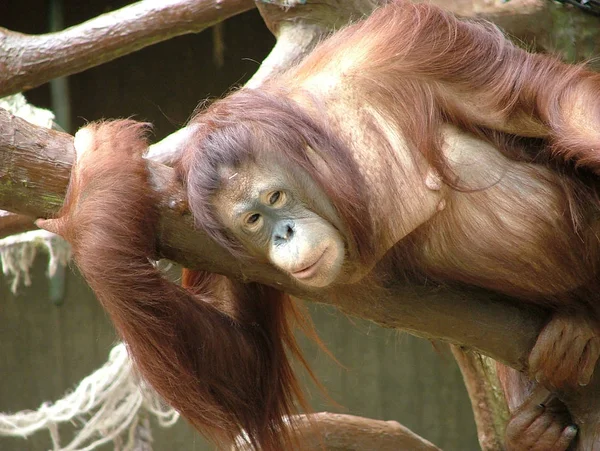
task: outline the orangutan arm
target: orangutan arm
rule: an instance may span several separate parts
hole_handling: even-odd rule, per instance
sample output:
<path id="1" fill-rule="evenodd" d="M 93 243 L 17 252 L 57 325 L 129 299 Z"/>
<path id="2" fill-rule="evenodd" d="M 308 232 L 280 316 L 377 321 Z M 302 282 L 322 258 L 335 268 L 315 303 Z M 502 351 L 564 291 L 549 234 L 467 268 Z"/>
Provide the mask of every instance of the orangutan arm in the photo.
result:
<path id="1" fill-rule="evenodd" d="M 242 432 L 252 445 L 267 450 L 291 449 L 291 430 L 286 427 L 285 418 L 295 413 L 295 401 L 302 397 L 299 386 L 291 369 L 287 348 L 292 355 L 299 354 L 287 316 L 292 308 L 291 300 L 277 290 L 257 284 L 243 284 L 212 273 L 197 273 L 189 291 L 166 280 L 149 260 L 154 254 L 158 215 L 156 197 L 149 183 L 146 162 L 141 156 L 148 146 L 144 138 L 145 125 L 129 120 L 91 124 L 78 132 L 75 139 L 77 155 L 64 205 L 57 219 L 36 221 L 39 226 L 63 236 L 71 243 L 75 261 L 124 340 L 140 374 L 159 394 L 201 432 L 224 448 L 229 447 Z"/>

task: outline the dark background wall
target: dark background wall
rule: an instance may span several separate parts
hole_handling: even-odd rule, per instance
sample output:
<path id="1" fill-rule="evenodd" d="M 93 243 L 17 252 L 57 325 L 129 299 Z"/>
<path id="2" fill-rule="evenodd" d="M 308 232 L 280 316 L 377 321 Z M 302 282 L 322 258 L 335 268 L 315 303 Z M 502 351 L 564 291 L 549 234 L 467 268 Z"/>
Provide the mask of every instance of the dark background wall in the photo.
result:
<path id="1" fill-rule="evenodd" d="M 330 308 L 310 305 L 320 336 L 343 366 L 339 366 L 309 344 L 304 347 L 317 375 L 339 406 L 333 405 L 312 389 L 311 397 L 316 410 L 338 411 L 386 420 L 396 420 L 449 451 L 479 450 L 470 405 L 458 370 L 449 353 L 437 353 L 430 343 L 360 320 L 349 318 Z M 249 78 L 273 45 L 274 40 L 255 11 L 229 20 L 224 26 L 225 50 L 223 67 L 214 62 L 212 31 L 172 39 L 69 78 L 71 120 L 75 129 L 87 121 L 107 117 L 133 117 L 154 122 L 158 140 L 182 126 L 201 99 L 218 96 Z M 36 408 L 40 403 L 61 397 L 84 377 L 104 363 L 116 339 L 112 327 L 87 286 L 75 272 L 67 270 L 66 291 L 63 304 L 58 306 L 49 301 L 49 288 L 45 273 L 45 256 L 37 259 L 33 274 L 33 287 L 21 289 L 16 296 L 10 293 L 8 280 L 0 275 L 0 412 Z M 49 29 L 49 2 L 40 0 L 0 1 L 0 26 L 27 33 L 43 33 Z M 173 429 L 154 429 L 155 450 L 197 450 L 212 449 L 181 420 Z M 122 6 L 130 2 L 64 0 L 64 25 L 69 26 Z M 35 451 L 48 449 L 50 443 L 45 432 L 27 440 L 0 437 L 0 451 Z M 50 88 L 46 85 L 27 93 L 28 101 L 48 108 L 51 104 Z"/>

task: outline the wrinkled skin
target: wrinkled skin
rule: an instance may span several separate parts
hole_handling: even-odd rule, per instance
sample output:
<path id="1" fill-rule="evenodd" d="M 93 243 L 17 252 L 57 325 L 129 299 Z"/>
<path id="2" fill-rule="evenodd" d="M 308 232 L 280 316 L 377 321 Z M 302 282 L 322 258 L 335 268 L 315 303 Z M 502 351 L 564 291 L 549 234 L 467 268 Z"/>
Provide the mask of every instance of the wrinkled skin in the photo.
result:
<path id="1" fill-rule="evenodd" d="M 506 451 L 567 451 L 577 435 L 577 427 L 571 424 L 569 416 L 564 405 L 542 387 L 538 387 L 512 415 L 506 430 Z"/>
<path id="2" fill-rule="evenodd" d="M 345 242 L 338 225 L 334 209 L 314 182 L 302 174 L 293 175 L 275 162 L 266 162 L 259 164 L 245 164 L 240 168 L 224 168 L 221 174 L 223 186 L 213 201 L 221 221 L 249 251 L 257 255 L 266 257 L 271 263 L 301 284 L 310 287 L 325 287 L 339 279 L 345 259 Z"/>
<path id="3" fill-rule="evenodd" d="M 590 383 L 598 359 L 600 355 L 600 338 L 597 334 L 597 329 L 592 321 L 582 315 L 567 315 L 556 314 L 541 332 L 529 357 L 529 372 L 531 378 L 549 387 L 558 388 L 584 386 Z"/>

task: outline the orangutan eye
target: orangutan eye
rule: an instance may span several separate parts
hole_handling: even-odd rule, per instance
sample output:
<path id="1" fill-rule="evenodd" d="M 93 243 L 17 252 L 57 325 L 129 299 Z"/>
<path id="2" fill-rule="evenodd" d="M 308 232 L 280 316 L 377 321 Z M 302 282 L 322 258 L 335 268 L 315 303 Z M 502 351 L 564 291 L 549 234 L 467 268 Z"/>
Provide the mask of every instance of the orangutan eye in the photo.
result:
<path id="1" fill-rule="evenodd" d="M 276 191 L 272 193 L 271 193 L 268 199 L 269 205 L 273 205 L 277 203 L 278 201 L 283 200 L 284 195 L 283 194 L 281 191 Z"/>
<path id="2" fill-rule="evenodd" d="M 247 217 L 246 222 L 247 224 L 251 225 L 257 223 L 260 218 L 260 214 L 256 213 Z"/>

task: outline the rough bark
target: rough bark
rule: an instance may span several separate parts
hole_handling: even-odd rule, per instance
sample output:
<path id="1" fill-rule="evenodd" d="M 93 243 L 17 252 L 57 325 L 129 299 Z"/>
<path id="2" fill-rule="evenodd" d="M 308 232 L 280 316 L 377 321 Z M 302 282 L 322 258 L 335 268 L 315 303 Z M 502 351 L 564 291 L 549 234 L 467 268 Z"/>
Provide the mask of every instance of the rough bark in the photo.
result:
<path id="1" fill-rule="evenodd" d="M 499 382 L 495 368 L 495 362 L 491 359 L 478 353 L 472 352 L 456 346 L 450 346 L 451 350 L 460 369 L 471 401 L 480 445 L 483 450 L 499 450 L 503 448 L 503 438 L 509 416 L 508 407 Z"/>
<path id="2" fill-rule="evenodd" d="M 386 327 L 399 328 L 425 338 L 436 338 L 481 352 L 521 370 L 526 368 L 527 357 L 546 318 L 543 313 L 524 308 L 499 295 L 481 290 L 460 290 L 440 287 L 407 285 L 399 282 L 384 295 L 367 303 L 350 297 L 336 300 L 336 306 L 349 314 L 370 319 Z M 31 216 L 49 216 L 59 208 L 66 189 L 73 156 L 72 137 L 67 134 L 34 126 L 4 111 L 0 112 L 0 208 Z M 267 266 L 246 266 L 234 261 L 202 233 L 193 229 L 191 218 L 185 211 L 182 188 L 176 182 L 172 168 L 153 162 L 149 162 L 154 184 L 161 197 L 160 255 L 189 267 L 206 269 L 237 278 L 248 278 L 277 286 L 301 298 L 331 304 L 332 300 L 299 289 L 289 280 Z M 576 392 L 560 394 L 584 431 L 597 428 L 600 386 L 600 367 L 592 383 Z"/>
<path id="3" fill-rule="evenodd" d="M 499 295 L 481 290 L 457 290 L 439 287 L 410 286 L 400 283 L 383 296 L 368 303 L 350 298 L 338 298 L 336 306 L 350 314 L 370 319 L 384 326 L 403 329 L 426 338 L 436 338 L 481 352 L 521 370 L 525 369 L 528 354 L 546 317 L 544 313 L 527 310 Z M 35 127 L 4 112 L 0 112 L 0 208 L 31 216 L 48 216 L 59 208 L 65 191 L 73 156 L 72 139 L 69 135 Z M 299 297 L 318 302 L 331 303 L 330 299 L 320 298 L 312 293 L 299 291 L 286 279 L 267 267 L 241 267 L 205 236 L 192 228 L 190 217 L 186 214 L 182 190 L 175 182 L 172 169 L 150 161 L 150 167 L 156 188 L 161 194 L 162 219 L 158 254 L 192 267 L 202 268 L 240 278 L 251 278 L 264 283 L 275 284 Z M 334 27 L 340 24 L 335 17 L 357 17 L 373 8 L 372 0 L 343 2 L 331 0 L 323 2 L 309 1 L 308 5 L 282 12 L 271 6 L 261 6 L 261 13 L 279 39 L 275 49 L 251 83 L 258 83 L 298 60 Z M 566 402 L 580 427 L 582 439 L 578 449 L 597 449 L 600 405 L 600 378 L 598 369 L 592 383 L 576 392 L 561 393 L 561 399 Z M 508 25 L 518 23 L 524 29 L 542 30 L 543 17 L 553 16 L 556 6 L 544 0 L 514 0 L 506 5 L 516 11 Z M 468 1 L 444 2 L 437 0 L 445 7 L 456 5 L 465 7 L 459 13 L 493 18 L 502 8 L 499 2 L 481 2 L 486 8 L 475 8 L 481 3 Z M 44 76 L 31 71 L 34 80 Z M 490 428 L 490 434 L 500 435 L 496 429 Z M 484 427 L 488 427 L 484 417 L 480 414 Z M 105 61 L 96 60 L 85 67 Z M 474 408 L 482 408 L 476 402 Z"/>
<path id="4" fill-rule="evenodd" d="M 19 215 L 0 210 L 0 239 L 10 235 L 26 232 L 37 228 L 34 223 L 35 218 L 29 217 L 30 216 Z"/>
<path id="5" fill-rule="evenodd" d="M 0 27 L 0 97 L 30 89 L 58 77 L 73 74 L 104 63 L 152 44 L 184 34 L 199 32 L 227 18 L 255 7 L 253 0 L 166 0 L 162 2 L 144 0 L 139 2 L 100 16 L 62 31 L 40 35 L 28 35 L 11 31 Z"/>
<path id="6" fill-rule="evenodd" d="M 408 302 L 396 303 L 394 298 L 381 298 L 377 306 L 349 302 L 340 306 L 354 314 L 372 319 L 388 327 L 400 327 L 429 338 L 441 335 L 458 344 L 479 343 L 475 348 L 490 351 L 495 356 L 519 368 L 524 368 L 526 359 L 523 354 L 529 349 L 544 318 L 539 315 L 529 315 L 517 306 L 505 306 L 498 302 L 499 296 L 481 291 L 468 292 L 429 287 L 399 285 L 393 289 Z M 47 217 L 59 210 L 65 193 L 74 156 L 72 137 L 67 134 L 35 126 L 0 109 L 0 208 L 19 214 L 38 217 Z M 185 209 L 184 193 L 175 178 L 173 169 L 151 161 L 149 165 L 155 187 L 161 194 L 160 255 L 191 267 L 203 268 L 237 277 L 250 276 L 271 284 L 279 284 L 299 296 L 323 302 L 330 302 L 311 293 L 299 291 L 289 281 L 270 268 L 246 267 L 232 264 L 230 257 L 203 234 L 193 228 L 191 218 Z M 510 339 L 491 333 L 498 330 L 501 336 L 503 328 L 506 333 L 517 329 L 520 333 Z M 418 305 L 423 294 L 431 302 L 426 309 Z M 430 310 L 448 312 L 438 317 L 425 311 Z M 471 297 L 482 301 L 471 306 Z M 476 324 L 471 322 L 479 315 L 483 315 Z M 415 305 L 411 306 L 410 299 L 414 299 Z M 460 319 L 465 315 L 471 319 Z"/>
<path id="7" fill-rule="evenodd" d="M 297 428 L 302 438 L 302 448 L 307 451 L 362 451 L 367 450 L 390 451 L 441 451 L 438 447 L 417 435 L 397 422 L 393 421 L 383 421 L 348 415 L 323 412 L 301 417 Z"/>
<path id="8" fill-rule="evenodd" d="M 37 35 L 28 35 L 11 31 L 0 27 L 0 97 L 27 90 L 45 83 L 54 78 L 69 75 L 99 65 L 147 46 L 179 35 L 199 32 L 229 17 L 255 7 L 253 0 L 170 0 L 161 3 L 144 0 L 59 32 Z M 487 19 L 499 24 L 510 35 L 525 42 L 535 42 L 536 47 L 550 51 L 558 50 L 568 60 L 579 60 L 592 57 L 599 36 L 595 29 L 598 19 L 584 14 L 560 14 L 567 7 L 545 0 L 480 1 L 466 0 L 434 0 L 432 1 L 463 16 Z M 279 37 L 284 36 L 288 46 L 279 45 L 259 70 L 253 83 L 269 74 L 276 73 L 295 61 L 313 47 L 321 37 L 346 23 L 370 12 L 381 1 L 357 0 L 345 2 L 331 0 L 323 3 L 309 2 L 301 8 L 282 10 L 275 5 L 257 3 L 271 30 Z"/>

